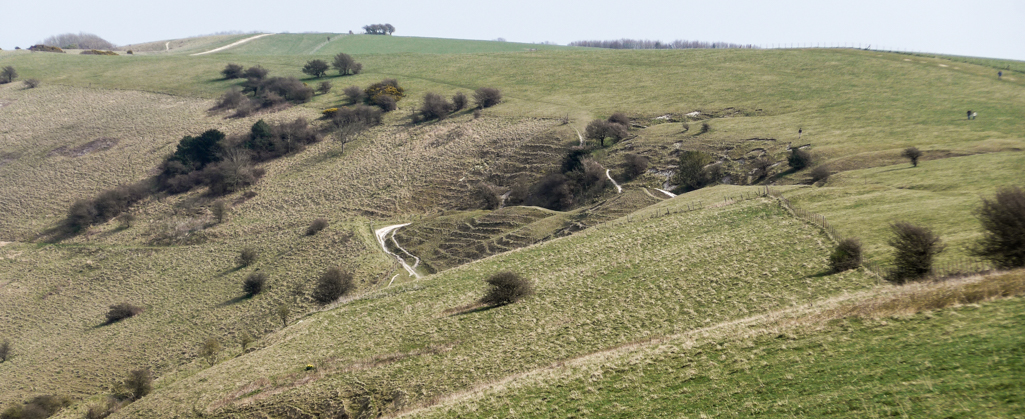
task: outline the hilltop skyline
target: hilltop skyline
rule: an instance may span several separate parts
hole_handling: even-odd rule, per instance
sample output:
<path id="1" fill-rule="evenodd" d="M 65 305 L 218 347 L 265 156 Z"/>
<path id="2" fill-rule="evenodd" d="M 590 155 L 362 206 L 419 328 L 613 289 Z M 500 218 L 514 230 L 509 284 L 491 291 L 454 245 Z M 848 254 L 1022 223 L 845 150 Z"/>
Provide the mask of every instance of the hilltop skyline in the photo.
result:
<path id="1" fill-rule="evenodd" d="M 202 2 L 187 0 L 170 7 L 132 3 L 122 0 L 101 0 L 85 10 L 65 0 L 46 0 L 34 3 L 16 3 L 5 6 L 5 15 L 23 17 L 7 20 L 0 30 L 0 48 L 26 48 L 52 35 L 83 32 L 96 34 L 119 46 L 229 31 L 256 32 L 361 32 L 362 25 L 391 22 L 397 29 L 394 35 L 405 36 L 490 40 L 500 38 L 515 42 L 549 42 L 563 45 L 579 40 L 644 39 L 665 41 L 684 40 L 749 44 L 770 48 L 778 46 L 841 46 L 1025 60 L 1025 29 L 1018 23 L 1025 18 L 1025 4 L 1007 0 L 972 2 L 887 2 L 875 0 L 839 5 L 801 0 L 767 3 L 752 1 L 735 2 L 726 7 L 709 3 L 675 4 L 646 0 L 623 5 L 611 2 L 543 2 L 535 0 L 482 4 L 461 0 L 444 0 L 430 3 L 399 1 L 369 4 L 344 4 L 321 2 L 299 9 L 243 1 Z"/>

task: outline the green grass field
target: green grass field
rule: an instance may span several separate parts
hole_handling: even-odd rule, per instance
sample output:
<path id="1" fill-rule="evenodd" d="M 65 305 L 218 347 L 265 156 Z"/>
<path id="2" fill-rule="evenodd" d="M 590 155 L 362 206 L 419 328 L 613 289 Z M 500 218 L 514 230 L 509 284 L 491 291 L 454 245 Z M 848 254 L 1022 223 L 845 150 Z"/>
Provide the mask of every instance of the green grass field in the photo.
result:
<path id="1" fill-rule="evenodd" d="M 670 334 L 868 287 L 876 281 L 860 272 L 823 276 L 828 245 L 823 235 L 811 226 L 790 217 L 767 202 L 752 200 L 722 208 L 650 218 L 606 227 L 497 256 L 440 273 L 427 280 L 383 290 L 304 319 L 294 327 L 266 339 L 278 343 L 165 386 L 169 400 L 193 400 L 202 411 L 251 412 L 250 403 L 283 400 L 295 397 L 311 400 L 355 382 L 364 382 L 386 412 L 400 406 L 386 407 L 395 391 L 407 392 L 408 404 L 423 403 L 442 395 L 564 359 L 658 335 Z M 537 285 L 537 295 L 520 304 L 487 310 L 473 310 L 473 302 L 481 293 L 481 278 L 507 268 L 528 276 Z M 143 416 L 182 409 L 155 398 L 134 403 L 131 411 Z M 319 367 L 312 377 L 300 370 L 309 362 Z M 373 368 L 358 366 L 373 359 L 390 359 Z M 227 378 L 236 385 L 211 387 L 204 383 L 224 383 Z M 781 243 L 795 240 L 804 245 L 787 247 Z M 292 390 L 297 381 L 310 382 L 301 389 Z M 773 235 L 756 234 L 773 226 Z M 258 390 L 259 397 L 242 397 Z"/>
<path id="2" fill-rule="evenodd" d="M 432 415 L 518 416 L 573 415 L 657 415 L 676 411 L 684 387 L 695 400 L 685 415 L 882 415 L 942 416 L 970 409 L 1006 416 L 1022 405 L 1008 381 L 1021 367 L 982 359 L 972 367 L 994 366 L 992 374 L 961 381 L 946 371 L 930 389 L 900 363 L 881 370 L 861 366 L 885 361 L 872 345 L 908 333 L 925 336 L 962 333 L 976 314 L 994 331 L 1020 323 L 1017 300 L 894 321 L 882 328 L 873 320 L 837 324 L 782 340 L 770 336 L 730 342 L 726 353 L 710 355 L 718 342 L 678 345 L 685 357 L 645 353 L 596 378 L 565 376 L 557 387 L 546 381 L 466 402 L 458 396 L 582 357 L 800 307 L 895 290 L 866 270 L 829 275 L 825 264 L 834 244 L 820 229 L 791 215 L 761 193 L 769 182 L 798 207 L 824 215 L 841 234 L 861 238 L 870 262 L 889 263 L 888 223 L 900 219 L 930 226 L 949 244 L 940 262 L 960 261 L 981 233 L 972 211 L 999 187 L 1020 184 L 1025 162 L 1025 80 L 1015 74 L 997 81 L 994 66 L 1018 64 L 842 49 L 617 51 L 484 41 L 334 34 L 273 34 L 212 55 L 191 56 L 253 35 L 227 35 L 139 44 L 137 54 L 112 57 L 2 51 L 0 63 L 43 83 L 33 90 L 16 81 L 0 88 L 0 242 L 0 278 L 0 338 L 13 341 L 13 358 L 0 364 L 0 408 L 46 392 L 72 395 L 77 403 L 60 417 L 79 417 L 131 368 L 150 367 L 158 377 L 155 392 L 111 417 L 272 416 L 353 412 L 397 414 L 435 405 Z M 340 91 L 347 85 L 364 85 L 395 77 L 409 94 L 383 123 L 343 145 L 330 137 L 296 154 L 261 164 L 267 174 L 254 187 L 225 197 L 230 209 L 226 222 L 213 224 L 212 199 L 201 192 L 149 198 L 132 208 L 137 222 L 125 230 L 112 221 L 57 244 L 31 243 L 60 220 L 71 202 L 116 185 L 145 179 L 181 138 L 215 127 L 230 134 L 245 133 L 255 121 L 317 120 L 321 110 L 347 104 Z M 589 121 L 620 110 L 633 119 L 630 138 L 591 155 L 617 178 L 628 152 L 650 157 L 652 171 L 568 213 L 518 207 L 491 212 L 466 209 L 474 185 L 488 181 L 503 191 L 555 169 Z M 208 111 L 221 93 L 240 82 L 219 79 L 225 64 L 262 65 L 276 75 L 334 83 L 332 92 L 285 110 L 236 119 Z M 750 161 L 760 155 L 780 163 L 762 185 L 718 185 L 669 199 L 661 192 L 681 150 L 705 150 L 727 163 L 735 182 L 745 183 Z M 414 124 L 409 120 L 426 92 L 469 94 L 482 85 L 501 88 L 505 100 L 476 118 L 467 109 L 444 121 Z M 533 279 L 539 293 L 520 303 L 482 311 L 474 305 L 487 274 L 513 269 Z M 396 236 L 439 272 L 415 281 L 376 245 L 372 229 L 409 222 Z M 358 285 L 355 297 L 321 308 L 308 297 L 319 274 L 334 265 L 354 272 Z M 304 62 L 349 52 L 365 66 L 361 75 L 312 79 L 299 72 Z M 823 185 L 801 185 L 807 174 L 786 172 L 787 149 L 802 145 L 836 173 Z M 963 347 L 950 340 L 931 352 L 916 340 L 900 347 L 906 357 L 949 362 Z M 845 386 L 814 375 L 848 364 L 858 380 L 880 377 L 883 387 Z M 101 326 L 107 306 L 121 301 L 144 306 L 141 316 Z M 267 292 L 243 299 L 240 281 L 257 268 L 272 278 Z M 212 368 L 197 356 L 201 341 L 215 336 L 225 348 Z M 261 259 L 251 268 L 235 269 L 234 258 L 245 245 L 259 248 Z M 794 357 L 823 345 L 838 349 L 792 369 Z M 925 151 L 919 166 L 913 169 L 899 154 L 908 145 Z M 985 349 L 998 358 L 1020 342 L 1000 339 Z M 243 330 L 259 337 L 252 351 L 243 355 L 237 342 Z M 308 238 L 303 232 L 316 217 L 330 220 L 327 230 Z M 985 386 L 984 398 L 955 399 L 968 385 Z M 291 307 L 290 326 L 283 328 L 273 310 L 283 303 Z M 719 402 L 723 394 L 740 395 L 732 405 Z M 965 120 L 966 109 L 978 111 L 978 120 Z"/>
<path id="3" fill-rule="evenodd" d="M 763 329 L 757 332 L 717 331 L 660 341 L 629 350 L 589 356 L 563 366 L 554 366 L 456 399 L 450 404 L 416 413 L 413 417 L 719 417 L 950 417 L 1021 417 L 1025 402 L 1021 380 L 1014 378 L 1025 373 L 1025 364 L 1018 354 L 1023 343 L 1019 330 L 1025 323 L 1025 300 L 1019 298 L 897 317 L 875 318 L 842 318 L 805 328 L 786 328 L 781 332 Z"/>
<path id="4" fill-rule="evenodd" d="M 258 39 L 224 52 L 223 54 L 260 56 L 277 55 L 295 56 L 312 55 L 334 55 L 340 53 L 345 53 L 356 56 L 376 54 L 446 54 L 521 52 L 536 50 L 553 50 L 580 49 L 548 45 L 492 41 L 458 40 L 434 38 L 370 35 L 318 34 L 276 34 L 269 37 Z"/>

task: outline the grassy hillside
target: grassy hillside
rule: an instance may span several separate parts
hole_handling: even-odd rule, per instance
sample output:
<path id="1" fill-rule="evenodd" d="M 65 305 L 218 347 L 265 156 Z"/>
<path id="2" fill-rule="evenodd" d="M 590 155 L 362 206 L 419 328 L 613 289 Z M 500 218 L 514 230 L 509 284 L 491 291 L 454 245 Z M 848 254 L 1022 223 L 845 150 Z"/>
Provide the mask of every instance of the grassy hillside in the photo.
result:
<path id="1" fill-rule="evenodd" d="M 0 103 L 4 103 L 0 120 L 0 175 L 5 181 L 0 186 L 0 192 L 5 198 L 0 203 L 0 240 L 13 241 L 30 240 L 62 217 L 75 199 L 90 197 L 103 190 L 140 180 L 148 175 L 165 156 L 173 152 L 181 137 L 216 128 L 228 132 L 239 132 L 249 128 L 258 118 L 227 120 L 221 115 L 206 114 L 212 103 L 203 99 L 118 90 L 114 91 L 53 85 L 45 83 L 40 87 L 25 91 L 19 83 L 0 86 Z M 278 114 L 259 116 L 270 121 L 290 120 L 302 115 L 314 117 L 311 111 L 292 109 Z"/>
<path id="2" fill-rule="evenodd" d="M 15 82 L 0 87 L 0 242 L 0 269 L 0 339 L 12 339 L 13 359 L 0 365 L 0 407 L 43 393 L 70 394 L 80 401 L 62 416 L 78 417 L 131 368 L 148 367 L 158 376 L 155 392 L 112 417 L 301 415 L 346 412 L 395 413 L 448 401 L 447 397 L 578 357 L 862 291 L 881 294 L 894 289 L 864 270 L 830 276 L 825 261 L 834 243 L 817 228 L 794 217 L 760 193 L 769 182 L 801 208 L 825 215 L 844 236 L 861 236 L 869 261 L 888 262 L 888 224 L 899 218 L 933 227 L 949 246 L 939 261 L 959 260 L 980 232 L 971 211 L 998 187 L 1019 183 L 1025 157 L 1025 78 L 995 79 L 992 67 L 943 59 L 855 50 L 765 50 L 608 51 L 480 41 L 326 34 L 274 34 L 213 55 L 189 56 L 250 35 L 181 40 L 177 50 L 114 57 L 2 52 L 2 63 L 43 84 L 34 90 Z M 301 152 L 259 165 L 267 173 L 256 185 L 223 198 L 230 208 L 225 223 L 214 223 L 212 198 L 202 191 L 148 198 L 132 208 L 137 221 L 127 229 L 111 221 L 57 244 L 30 243 L 39 232 L 58 223 L 70 203 L 110 187 L 146 178 L 182 138 L 214 127 L 231 134 L 246 132 L 255 121 L 317 120 L 322 109 L 348 104 L 340 92 L 347 85 L 364 85 L 395 77 L 409 94 L 381 124 L 343 145 L 330 136 Z M 475 186 L 487 181 L 501 194 L 557 169 L 591 118 L 604 118 L 618 110 L 633 118 L 629 138 L 590 155 L 619 180 L 628 152 L 650 158 L 650 170 L 617 192 L 609 187 L 570 212 L 523 207 L 481 210 L 473 195 Z M 308 59 L 329 59 L 337 52 L 351 53 L 365 66 L 362 75 L 323 78 L 335 84 L 332 92 L 279 112 L 236 119 L 210 110 L 219 94 L 240 82 L 219 79 L 224 64 L 263 65 L 275 75 L 306 78 L 299 70 Z M 620 407 L 604 402 L 570 380 L 549 405 L 532 401 L 547 385 L 510 396 L 515 403 L 616 414 L 633 409 L 674 409 L 669 395 L 680 388 L 659 389 L 627 368 L 605 386 L 626 392 Z M 777 163 L 760 185 L 711 187 L 670 199 L 652 188 L 666 188 L 681 150 L 705 150 L 730 168 L 734 183 L 747 183 L 752 160 L 763 157 Z M 443 121 L 413 124 L 410 118 L 426 92 L 467 93 L 480 86 L 500 87 L 505 101 L 476 117 L 467 109 Z M 515 270 L 533 279 L 539 293 L 524 302 L 488 310 L 475 305 L 485 276 L 504 270 Z M 416 281 L 377 246 L 373 229 L 409 222 L 395 237 L 437 273 Z M 336 265 L 355 273 L 356 294 L 324 308 L 309 297 L 320 272 Z M 786 171 L 788 149 L 803 146 L 836 173 L 827 182 L 805 186 L 806 173 Z M 742 405 L 748 414 L 818 414 L 830 408 L 823 399 L 773 407 L 783 389 Z M 721 360 L 735 364 L 743 357 L 765 356 L 770 377 L 794 354 L 764 338 Z M 838 356 L 857 366 L 869 342 L 890 337 L 867 329 Z M 102 326 L 108 305 L 128 301 L 146 309 L 140 316 Z M 266 293 L 242 299 L 241 280 L 257 270 L 271 277 Z M 200 342 L 213 336 L 226 348 L 211 368 L 198 355 Z M 483 402 L 434 413 L 514 412 L 501 402 Z M 261 252 L 256 265 L 239 269 L 233 259 L 248 245 Z M 942 324 L 912 321 L 899 331 L 934 335 Z M 908 145 L 926 152 L 914 169 L 899 154 Z M 801 344 L 839 337 L 835 328 L 800 337 Z M 304 230 L 316 217 L 329 220 L 329 228 L 310 238 Z M 258 337 L 254 351 L 243 354 L 238 341 L 243 331 Z M 745 393 L 753 387 L 747 369 L 728 387 Z M 694 394 L 715 400 L 714 381 L 702 381 Z M 653 357 L 644 361 L 683 370 L 679 359 Z M 282 303 L 292 309 L 287 328 L 274 313 Z M 721 369 L 701 361 L 702 376 L 721 377 Z M 1015 321 L 1006 310 L 995 310 L 993 325 Z M 931 416 L 948 405 L 936 404 L 916 412 Z M 712 411 L 712 401 L 702 401 L 693 415 Z M 872 406 L 858 412 L 893 413 L 895 409 Z M 998 370 L 991 381 L 1000 384 L 1011 370 Z M 965 120 L 967 108 L 979 113 L 978 120 Z M 653 388 L 648 401 L 638 393 Z"/>
<path id="3" fill-rule="evenodd" d="M 253 412 L 296 398 L 312 403 L 338 391 L 342 398 L 355 398 L 368 391 L 376 409 L 386 411 L 426 402 L 444 394 L 571 357 L 649 337 L 681 331 L 865 287 L 876 281 L 859 272 L 822 276 L 828 247 L 821 233 L 766 202 L 753 200 L 717 209 L 651 218 L 605 227 L 447 270 L 424 281 L 383 290 L 340 304 L 337 309 L 309 316 L 295 326 L 267 338 L 268 346 L 244 357 L 232 359 L 173 383 L 161 383 L 163 396 L 144 399 L 131 406 L 129 414 L 152 415 L 157 412 L 182 411 L 182 403 L 207 412 Z M 506 268 L 518 271 L 536 283 L 537 295 L 520 304 L 481 311 L 472 304 L 482 293 L 481 279 Z M 314 372 L 301 371 L 307 363 L 318 367 Z M 396 402 L 395 392 L 406 393 L 405 401 Z M 681 201 L 659 205 L 679 206 Z M 757 234 L 771 228 L 772 234 Z"/>
<path id="4" fill-rule="evenodd" d="M 277 34 L 250 42 L 224 52 L 224 54 L 258 56 L 281 55 L 297 56 L 310 55 L 334 55 L 341 52 L 353 55 L 388 54 L 410 53 L 421 54 L 454 54 L 477 53 L 521 52 L 533 50 L 562 50 L 571 48 L 552 45 L 530 44 L 510 42 L 467 40 L 397 36 L 336 34 L 332 33 L 317 33 L 313 34 Z"/>
<path id="5" fill-rule="evenodd" d="M 232 34 L 228 35 L 216 35 L 170 40 L 159 41 L 137 44 L 124 45 L 117 48 L 123 51 L 132 50 L 134 54 L 146 54 L 150 53 L 167 54 L 189 54 L 201 52 L 216 48 L 222 46 L 231 44 L 235 42 L 256 35 L 254 34 Z"/>
<path id="6" fill-rule="evenodd" d="M 1022 381 L 1015 378 L 1025 372 L 1020 353 L 1023 337 L 1015 331 L 1025 326 L 1025 299 L 1019 298 L 909 315 L 801 319 L 785 327 L 771 321 L 739 326 L 729 325 L 615 351 L 583 357 L 565 365 L 552 366 L 452 400 L 452 405 L 419 412 L 414 417 L 541 417 L 558 415 L 616 417 L 659 417 L 749 416 L 768 417 L 818 416 L 845 417 L 1019 417 L 1025 406 Z M 1016 278 L 1020 288 L 1022 272 Z"/>

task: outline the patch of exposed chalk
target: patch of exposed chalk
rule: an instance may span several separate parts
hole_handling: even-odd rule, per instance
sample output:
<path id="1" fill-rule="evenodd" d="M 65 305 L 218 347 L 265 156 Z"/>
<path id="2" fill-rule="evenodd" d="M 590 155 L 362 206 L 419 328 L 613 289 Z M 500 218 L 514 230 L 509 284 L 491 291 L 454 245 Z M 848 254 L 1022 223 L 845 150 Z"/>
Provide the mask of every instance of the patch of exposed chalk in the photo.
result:
<path id="1" fill-rule="evenodd" d="M 256 39 L 271 35 L 273 34 L 261 34 L 252 37 L 246 38 L 228 45 L 223 46 L 215 49 L 199 53 L 192 54 L 189 56 L 196 56 L 208 54 L 217 52 L 225 50 Z"/>

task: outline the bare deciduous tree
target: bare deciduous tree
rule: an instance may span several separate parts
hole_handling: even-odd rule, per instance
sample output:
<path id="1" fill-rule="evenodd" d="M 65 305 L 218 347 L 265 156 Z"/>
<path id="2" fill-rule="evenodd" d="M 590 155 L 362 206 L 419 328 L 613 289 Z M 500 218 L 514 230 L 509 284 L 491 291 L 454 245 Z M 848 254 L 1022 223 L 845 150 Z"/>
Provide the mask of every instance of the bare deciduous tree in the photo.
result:
<path id="1" fill-rule="evenodd" d="M 18 73 L 13 66 L 5 66 L 0 73 L 0 82 L 5 83 L 11 83 L 14 79 L 18 77 Z"/>
<path id="2" fill-rule="evenodd" d="M 335 56 L 332 64 L 335 69 L 343 76 L 351 74 L 359 74 L 362 69 L 362 64 L 355 61 L 350 55 L 344 53 L 340 53 Z"/>
<path id="3" fill-rule="evenodd" d="M 921 151 L 915 147 L 908 147 L 903 151 L 901 156 L 909 159 L 913 166 L 913 167 L 917 167 L 918 160 L 922 155 Z"/>

